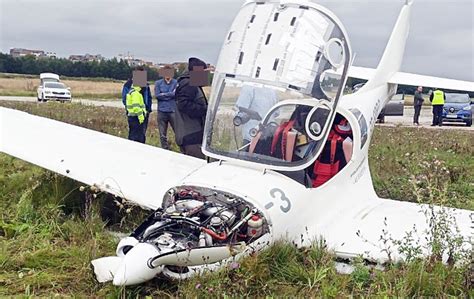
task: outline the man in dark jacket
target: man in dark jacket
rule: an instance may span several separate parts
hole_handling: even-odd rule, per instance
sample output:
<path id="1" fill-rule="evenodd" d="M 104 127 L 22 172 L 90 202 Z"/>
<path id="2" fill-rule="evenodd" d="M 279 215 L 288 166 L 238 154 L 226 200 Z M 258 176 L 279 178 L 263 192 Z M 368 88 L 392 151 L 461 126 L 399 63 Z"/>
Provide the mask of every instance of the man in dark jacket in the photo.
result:
<path id="1" fill-rule="evenodd" d="M 413 121 L 415 125 L 419 125 L 419 118 L 422 105 L 424 101 L 424 99 L 422 95 L 422 88 L 420 85 L 415 92 L 414 97 L 414 119 Z"/>
<path id="2" fill-rule="evenodd" d="M 205 95 L 202 89 L 202 85 L 194 84 L 195 79 L 191 77 L 190 71 L 195 74 L 196 70 L 203 70 L 207 69 L 207 64 L 201 60 L 193 57 L 189 59 L 188 66 L 188 71 L 178 78 L 178 84 L 175 95 L 177 108 L 176 113 L 176 129 L 175 127 L 176 142 L 180 147 L 182 153 L 199 158 L 205 159 L 201 149 L 203 138 L 205 121 L 208 103 Z"/>

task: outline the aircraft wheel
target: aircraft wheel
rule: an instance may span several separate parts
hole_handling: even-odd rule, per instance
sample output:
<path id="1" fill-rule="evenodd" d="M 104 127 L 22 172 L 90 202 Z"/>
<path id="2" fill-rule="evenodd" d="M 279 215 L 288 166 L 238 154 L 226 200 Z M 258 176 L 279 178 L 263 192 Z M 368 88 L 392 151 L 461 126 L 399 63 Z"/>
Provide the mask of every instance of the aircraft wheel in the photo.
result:
<path id="1" fill-rule="evenodd" d="M 48 101 L 44 98 L 44 94 L 42 94 L 42 102 L 46 102 Z"/>
<path id="2" fill-rule="evenodd" d="M 472 120 L 470 120 L 466 122 L 466 126 L 469 127 L 473 126 L 472 125 Z"/>

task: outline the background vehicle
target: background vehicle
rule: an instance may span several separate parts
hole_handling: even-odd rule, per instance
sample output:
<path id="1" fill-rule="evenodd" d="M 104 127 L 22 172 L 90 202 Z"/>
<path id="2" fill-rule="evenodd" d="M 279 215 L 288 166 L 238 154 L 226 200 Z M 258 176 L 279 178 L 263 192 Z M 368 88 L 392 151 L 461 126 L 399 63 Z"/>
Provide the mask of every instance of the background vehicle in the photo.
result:
<path id="1" fill-rule="evenodd" d="M 380 123 L 384 123 L 385 121 L 385 116 L 403 116 L 404 112 L 404 99 L 405 95 L 403 94 L 395 94 L 386 105 L 382 110 L 378 117 L 378 119 Z"/>
<path id="2" fill-rule="evenodd" d="M 382 110 L 377 119 L 380 123 L 384 123 L 385 121 L 385 116 L 403 116 L 404 112 L 404 94 L 395 94 L 386 105 Z M 353 86 L 352 91 L 354 93 L 356 92 L 366 84 L 364 83 L 360 83 Z"/>
<path id="3" fill-rule="evenodd" d="M 71 95 L 70 88 L 61 83 L 57 74 L 49 73 L 41 73 L 40 76 L 40 84 L 37 90 L 37 97 L 38 101 L 46 102 L 48 100 L 57 100 L 63 102 L 67 101 L 71 101 Z"/>
<path id="4" fill-rule="evenodd" d="M 471 101 L 468 94 L 446 93 L 446 97 L 445 104 L 443 110 L 443 122 L 464 122 L 468 126 L 472 126 L 472 114 Z"/>

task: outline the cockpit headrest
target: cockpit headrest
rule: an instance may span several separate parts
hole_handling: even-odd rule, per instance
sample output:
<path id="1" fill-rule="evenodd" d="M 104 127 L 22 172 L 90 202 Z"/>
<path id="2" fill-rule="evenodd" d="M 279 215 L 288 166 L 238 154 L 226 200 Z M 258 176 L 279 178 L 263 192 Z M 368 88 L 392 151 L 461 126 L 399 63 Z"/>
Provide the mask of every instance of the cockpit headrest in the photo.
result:
<path id="1" fill-rule="evenodd" d="M 351 127 L 350 125 L 346 118 L 342 118 L 339 122 L 335 122 L 334 129 L 338 134 L 347 135 L 353 134 L 352 133 Z"/>

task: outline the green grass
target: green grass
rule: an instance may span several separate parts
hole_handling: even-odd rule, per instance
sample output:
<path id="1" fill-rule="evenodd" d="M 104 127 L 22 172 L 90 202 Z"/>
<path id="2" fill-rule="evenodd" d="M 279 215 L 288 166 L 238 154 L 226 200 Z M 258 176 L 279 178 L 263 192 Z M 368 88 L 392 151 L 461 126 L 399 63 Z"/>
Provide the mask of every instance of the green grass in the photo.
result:
<path id="1" fill-rule="evenodd" d="M 112 93 L 97 94 L 83 93 L 73 94 L 73 100 L 76 99 L 81 99 L 100 100 L 115 100 L 120 101 L 122 100 L 121 96 L 122 97 L 120 93 L 110 94 Z"/>
<path id="2" fill-rule="evenodd" d="M 375 132 L 369 158 L 375 188 L 380 196 L 394 199 L 426 202 L 430 202 L 428 187 L 446 191 L 448 196 L 435 198 L 435 203 L 449 206 L 474 210 L 474 158 L 474 131 L 436 130 L 396 127 L 394 128 L 377 128 Z"/>
<path id="3" fill-rule="evenodd" d="M 80 184 L 6 155 L 0 155 L 0 296 L 55 296 L 132 298 L 148 296 L 157 297 L 312 297 L 417 297 L 421 296 L 440 297 L 473 297 L 469 265 L 446 266 L 435 260 L 414 260 L 409 263 L 389 265 L 383 270 L 368 268 L 355 260 L 355 271 L 350 275 L 342 275 L 335 272 L 333 254 L 327 249 L 323 241 L 316 241 L 310 248 L 298 249 L 288 242 L 279 242 L 270 248 L 240 261 L 229 268 L 181 282 L 156 279 L 141 286 L 122 288 L 96 283 L 90 264 L 91 259 L 114 254 L 117 240 L 108 231 L 128 232 L 147 214 L 136 208 L 127 214 L 127 209 L 113 210 L 114 200 L 105 194 L 99 194 L 90 205 L 85 205 L 87 193 L 79 191 Z M 382 127 L 376 129 L 370 154 L 370 162 L 376 190 L 379 195 L 396 199 L 447 204 L 454 207 L 474 209 L 472 194 L 474 194 L 474 135 L 470 131 L 432 130 Z M 123 137 L 127 135 L 127 125 L 122 109 L 52 103 L 42 104 L 1 102 L 1 106 L 7 106 Z M 151 117 L 147 143 L 159 146 L 155 115 Z M 113 225 L 107 225 L 101 217 L 105 209 L 112 209 L 116 220 Z"/>
<path id="4" fill-rule="evenodd" d="M 0 92 L 0 96 L 9 96 L 26 97 L 32 97 L 37 96 L 37 93 L 34 91 L 29 91 L 15 90 L 13 91 L 4 91 Z"/>

